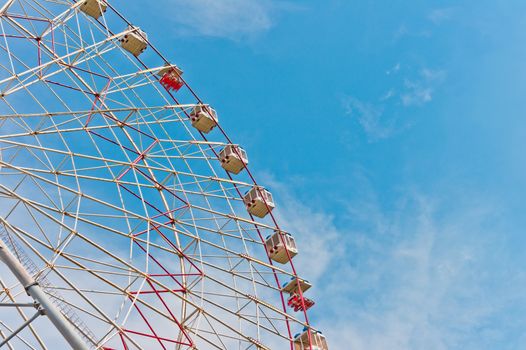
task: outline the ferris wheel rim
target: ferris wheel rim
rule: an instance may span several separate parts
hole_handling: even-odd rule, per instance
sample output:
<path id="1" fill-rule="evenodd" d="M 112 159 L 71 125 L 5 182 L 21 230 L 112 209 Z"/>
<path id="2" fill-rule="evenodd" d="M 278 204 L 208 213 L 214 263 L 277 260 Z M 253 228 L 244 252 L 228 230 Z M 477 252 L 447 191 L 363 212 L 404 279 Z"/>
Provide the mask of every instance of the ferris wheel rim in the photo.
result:
<path id="1" fill-rule="evenodd" d="M 279 291 L 282 302 L 283 311 L 288 328 L 289 338 L 292 347 L 292 340 L 293 340 L 289 324 L 289 319 L 292 319 L 288 313 L 285 304 L 283 293 L 276 274 L 276 269 L 274 265 L 267 251 L 267 255 L 269 262 L 275 277 L 277 288 Z M 238 188 L 238 182 L 234 180 L 230 173 L 226 172 L 227 176 L 234 186 L 239 197 L 242 199 L 242 194 Z M 218 127 L 227 142 L 222 144 L 233 144 L 231 140 L 219 123 Z M 246 171 L 250 178 L 253 186 L 259 186 L 247 165 Z M 149 39 L 147 39 L 150 47 L 167 63 L 168 62 L 161 53 L 157 51 Z M 270 212 L 270 217 L 274 225 L 275 229 L 281 231 L 281 230 L 272 212 Z M 290 266 L 292 267 L 292 272 L 290 275 L 294 277 L 299 278 L 294 267 L 293 261 L 289 259 Z M 113 11 L 119 15 L 123 21 L 130 25 L 132 24 L 123 17 L 108 2 L 108 5 Z M 204 103 L 203 102 L 185 81 L 185 85 L 190 90 L 199 103 Z M 205 145 L 210 146 L 212 144 L 202 132 L 199 132 L 202 138 Z M 250 213 L 250 219 L 255 225 L 258 231 L 262 224 L 256 221 Z M 308 317 L 306 312 L 304 310 L 305 321 L 304 326 L 309 327 Z M 177 106 L 179 103 L 173 94 L 167 91 L 168 94 L 175 102 Z M 152 69 L 143 63 L 141 59 L 137 57 L 137 60 L 143 65 L 146 70 Z M 261 243 L 264 245 L 264 237 L 258 232 Z M 216 150 L 212 147 L 212 152 L 217 156 Z M 99 22 L 100 26 L 104 24 Z M 187 115 L 185 110 L 182 111 Z M 109 30 L 106 26 L 105 29 Z"/>

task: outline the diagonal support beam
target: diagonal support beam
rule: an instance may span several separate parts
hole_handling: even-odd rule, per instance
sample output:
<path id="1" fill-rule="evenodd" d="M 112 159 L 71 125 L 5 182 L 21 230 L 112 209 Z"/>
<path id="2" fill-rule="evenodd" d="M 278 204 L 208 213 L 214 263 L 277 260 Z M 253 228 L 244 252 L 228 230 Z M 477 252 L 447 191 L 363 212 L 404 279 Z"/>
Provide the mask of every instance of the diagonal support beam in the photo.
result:
<path id="1" fill-rule="evenodd" d="M 26 271 L 24 267 L 9 250 L 2 240 L 0 240 L 0 260 L 6 265 L 32 298 L 40 305 L 41 309 L 73 349 L 78 350 L 88 350 L 87 346 L 76 332 L 74 328 L 64 317 L 59 310 L 51 301 L 41 288 L 36 280 Z M 24 323 L 23 327 L 28 325 L 40 315 L 40 311 Z M 17 329 L 18 333 L 22 328 Z"/>
<path id="2" fill-rule="evenodd" d="M 45 314 L 45 313 L 44 309 L 39 306 L 37 308 L 37 312 L 20 326 L 15 330 L 1 342 L 0 343 L 0 348 L 4 345 L 6 344 L 20 332 L 26 327 L 28 326 L 35 320 L 40 316 Z"/>
<path id="3" fill-rule="evenodd" d="M 16 0 L 8 0 L 0 9 L 0 16 L 4 15 L 4 14 L 8 9 L 14 2 Z"/>

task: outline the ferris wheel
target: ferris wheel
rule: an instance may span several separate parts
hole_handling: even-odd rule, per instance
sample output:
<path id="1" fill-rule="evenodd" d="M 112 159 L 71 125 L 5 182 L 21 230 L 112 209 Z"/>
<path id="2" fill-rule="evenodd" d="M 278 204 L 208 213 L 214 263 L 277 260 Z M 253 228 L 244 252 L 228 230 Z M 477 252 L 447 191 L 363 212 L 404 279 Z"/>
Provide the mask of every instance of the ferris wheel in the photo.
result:
<path id="1" fill-rule="evenodd" d="M 132 24 L 107 0 L 0 0 L 0 269 L 0 349 L 261 349 L 328 350 L 324 335 L 309 323 L 307 311 L 315 303 L 305 296 L 312 284 L 298 276 L 292 260 L 298 251 L 293 235 L 282 230 L 271 211 L 276 207 L 271 192 L 256 181 L 248 167 L 248 154 L 226 134 L 219 122 L 219 114 L 196 94 L 183 78 L 183 70 L 160 53 L 137 24 Z"/>

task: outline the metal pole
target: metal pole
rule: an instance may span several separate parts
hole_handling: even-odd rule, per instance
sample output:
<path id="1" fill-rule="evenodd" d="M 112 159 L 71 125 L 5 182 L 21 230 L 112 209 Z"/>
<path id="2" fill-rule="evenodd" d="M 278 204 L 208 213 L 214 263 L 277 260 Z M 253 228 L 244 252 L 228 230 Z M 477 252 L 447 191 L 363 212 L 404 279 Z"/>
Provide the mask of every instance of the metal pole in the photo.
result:
<path id="1" fill-rule="evenodd" d="M 2 16 L 12 4 L 13 4 L 14 0 L 8 0 L 2 7 L 1 9 L 0 7 L 0 16 Z"/>
<path id="2" fill-rule="evenodd" d="M 0 240 L 0 260 L 4 262 L 17 279 L 22 285 L 26 291 L 42 308 L 49 319 L 69 344 L 74 350 L 90 350 L 83 341 L 75 329 L 65 318 L 44 292 L 37 282 L 31 276 L 25 269 L 21 263 L 15 258 L 1 239 Z"/>
<path id="3" fill-rule="evenodd" d="M 0 303 L 0 307 L 38 307 L 38 304 L 36 303 Z"/>
<path id="4" fill-rule="evenodd" d="M 0 347 L 1 347 L 6 344 L 21 331 L 32 322 L 41 315 L 45 314 L 43 309 L 39 309 L 32 317 L 22 324 L 19 328 L 15 330 L 6 338 L 0 343 Z"/>

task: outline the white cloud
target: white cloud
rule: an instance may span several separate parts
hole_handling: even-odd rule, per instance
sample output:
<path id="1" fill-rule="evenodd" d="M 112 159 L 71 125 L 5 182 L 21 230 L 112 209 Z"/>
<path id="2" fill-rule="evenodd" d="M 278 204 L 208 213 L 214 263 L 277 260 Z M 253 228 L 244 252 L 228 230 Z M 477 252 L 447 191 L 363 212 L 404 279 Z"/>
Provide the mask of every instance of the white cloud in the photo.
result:
<path id="1" fill-rule="evenodd" d="M 179 34 L 192 35 L 197 35 L 227 38 L 236 40 L 254 36 L 269 30 L 274 24 L 274 13 L 289 6 L 285 3 L 278 3 L 271 0 L 175 0 L 166 1 L 161 2 L 159 9 L 163 9 L 170 18 L 180 26 L 176 29 Z M 166 11 L 166 7 L 173 10 Z"/>
<path id="2" fill-rule="evenodd" d="M 362 252 L 354 257 L 350 255 L 344 260 L 334 265 L 333 273 L 339 276 L 350 276 L 347 284 L 334 286 L 330 292 L 341 294 L 336 304 L 348 306 L 344 309 L 328 304 L 329 314 L 336 318 L 324 322 L 333 345 L 337 348 L 349 347 L 358 350 L 382 350 L 387 348 L 396 350 L 423 349 L 441 350 L 455 348 L 460 339 L 459 332 L 475 328 L 496 309 L 485 306 L 482 300 L 461 304 L 457 300 L 481 293 L 481 280 L 472 281 L 472 270 L 483 260 L 490 250 L 476 245 L 472 246 L 461 237 L 469 231 L 485 236 L 481 226 L 485 216 L 470 215 L 442 220 L 437 219 L 437 210 L 424 198 L 414 198 L 415 203 L 385 218 L 390 222 L 385 237 L 371 232 L 371 244 L 361 245 Z M 341 237 L 346 240 L 349 248 L 353 246 L 353 232 L 345 232 Z M 337 324 L 337 328 L 330 328 L 330 324 Z M 381 244 L 373 240 L 383 240 Z"/>
<path id="3" fill-rule="evenodd" d="M 326 333 L 331 349 L 378 350 L 434 350 L 495 348 L 495 339 L 505 334 L 515 321 L 508 317 L 506 308 L 515 304 L 519 305 L 524 298 L 520 292 L 525 284 L 514 277 L 521 269 L 514 264 L 496 260 L 495 251 L 502 244 L 501 219 L 499 212 L 491 202 L 473 194 L 446 199 L 409 191 L 390 208 L 383 208 L 381 200 L 368 184 L 367 179 L 350 174 L 350 180 L 365 190 L 342 205 L 344 209 L 337 218 L 325 208 L 304 202 L 281 184 L 271 179 L 267 181 L 276 192 L 280 222 L 297 237 L 300 244 L 300 255 L 294 260 L 302 275 L 314 282 L 314 288 L 308 292 L 317 302 L 310 315 L 313 325 Z M 518 288 L 498 287 L 511 279 L 521 284 Z M 483 331 L 493 326 L 490 334 Z M 496 319 L 503 323 L 492 323 Z"/>
<path id="4" fill-rule="evenodd" d="M 426 30 L 415 30 L 409 27 L 405 24 L 401 24 L 395 32 L 394 31 L 393 37 L 393 41 L 395 42 L 403 38 L 409 37 L 418 38 L 429 38 L 432 34 L 430 31 Z"/>
<path id="5" fill-rule="evenodd" d="M 395 121 L 392 119 L 385 118 L 383 108 L 372 104 L 361 101 L 352 96 L 347 96 L 342 99 L 342 102 L 345 113 L 355 119 L 363 129 L 371 142 L 391 136 L 395 129 Z M 383 96 L 383 100 L 390 99 L 395 92 L 391 90 Z"/>
<path id="6" fill-rule="evenodd" d="M 404 91 L 399 95 L 404 106 L 424 105 L 432 100 L 435 87 L 443 81 L 445 77 L 445 71 L 441 70 L 435 70 L 427 68 L 423 68 L 419 73 L 418 79 L 406 79 L 404 82 Z"/>
<path id="7" fill-rule="evenodd" d="M 406 92 L 401 95 L 401 99 L 404 106 L 422 105 L 432 100 L 432 95 L 433 91 L 430 87 L 424 86 L 419 82 L 409 81 L 411 80 L 406 80 L 405 84 Z"/>
<path id="8" fill-rule="evenodd" d="M 389 75 L 397 73 L 400 69 L 401 67 L 400 63 L 396 63 L 394 66 L 386 71 L 386 74 Z"/>
<path id="9" fill-rule="evenodd" d="M 395 89 L 391 88 L 380 98 L 380 101 L 385 101 L 390 99 L 396 95 L 396 93 Z"/>
<path id="10" fill-rule="evenodd" d="M 368 141 L 372 142 L 387 138 L 411 124 L 407 117 L 403 118 L 409 111 L 408 107 L 420 107 L 432 101 L 435 91 L 445 79 L 446 71 L 439 69 L 433 69 L 425 67 L 416 72 L 408 66 L 397 63 L 384 72 L 392 80 L 396 80 L 380 96 L 371 102 L 361 100 L 353 96 L 344 96 L 341 101 L 345 114 L 357 121 L 367 136 Z"/>
<path id="11" fill-rule="evenodd" d="M 452 7 L 449 7 L 445 8 L 438 8 L 431 11 L 428 16 L 428 19 L 435 24 L 439 24 L 443 22 L 451 19 L 454 13 L 454 8 Z"/>

